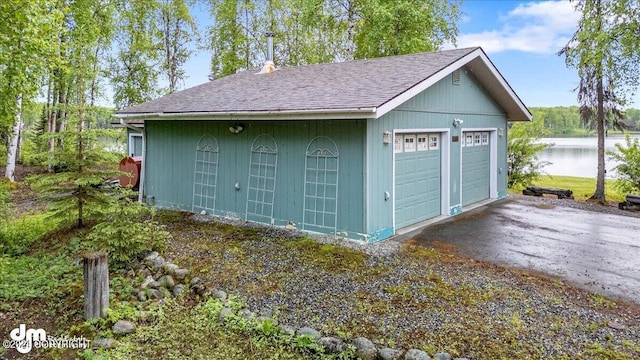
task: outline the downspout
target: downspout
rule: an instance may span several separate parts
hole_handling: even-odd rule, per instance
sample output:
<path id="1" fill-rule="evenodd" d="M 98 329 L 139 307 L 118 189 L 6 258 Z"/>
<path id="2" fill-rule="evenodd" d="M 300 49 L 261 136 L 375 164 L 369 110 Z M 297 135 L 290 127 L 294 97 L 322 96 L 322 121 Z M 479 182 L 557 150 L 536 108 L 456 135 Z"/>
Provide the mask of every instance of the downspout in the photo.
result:
<path id="1" fill-rule="evenodd" d="M 127 128 L 136 132 L 142 132 L 142 157 L 141 168 L 139 189 L 138 202 L 143 202 L 144 196 L 144 183 L 145 179 L 146 157 L 146 132 L 129 124 L 125 122 L 123 118 L 119 118 L 120 124 Z"/>

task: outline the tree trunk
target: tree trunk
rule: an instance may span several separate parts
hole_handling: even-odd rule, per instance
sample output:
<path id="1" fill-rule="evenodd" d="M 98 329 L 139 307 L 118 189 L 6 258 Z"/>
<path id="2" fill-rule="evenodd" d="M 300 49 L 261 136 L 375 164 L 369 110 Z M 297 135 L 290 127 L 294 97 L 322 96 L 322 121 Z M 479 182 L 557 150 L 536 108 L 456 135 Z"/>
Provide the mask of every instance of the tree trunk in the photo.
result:
<path id="1" fill-rule="evenodd" d="M 108 254 L 105 252 L 99 252 L 86 254 L 83 259 L 84 283 L 84 310 L 85 320 L 102 317 L 106 317 L 104 310 L 109 307 L 109 283 Z"/>
<path id="2" fill-rule="evenodd" d="M 357 21 L 354 6 L 355 6 L 354 1 L 349 0 L 346 5 L 347 9 L 347 34 L 346 53 L 345 60 L 350 61 L 354 59 L 355 53 L 355 39 L 354 41 L 355 33 L 355 27 Z"/>
<path id="3" fill-rule="evenodd" d="M 597 112 L 597 127 L 598 145 L 597 156 L 598 160 L 597 169 L 597 177 L 596 188 L 591 200 L 595 200 L 603 204 L 605 203 L 605 156 L 605 122 L 604 105 L 605 97 L 604 93 L 603 74 L 604 66 L 602 62 L 598 62 L 596 70 Z M 598 33 L 600 33 L 602 26 L 602 18 L 600 1 L 596 1 L 596 7 L 598 26 Z"/>
<path id="4" fill-rule="evenodd" d="M 12 131 L 9 136 L 7 150 L 7 157 L 5 173 L 5 177 L 11 182 L 15 182 L 15 168 L 20 136 L 20 134 L 22 127 L 22 94 L 16 95 L 16 107 L 14 125 L 13 123 Z"/>

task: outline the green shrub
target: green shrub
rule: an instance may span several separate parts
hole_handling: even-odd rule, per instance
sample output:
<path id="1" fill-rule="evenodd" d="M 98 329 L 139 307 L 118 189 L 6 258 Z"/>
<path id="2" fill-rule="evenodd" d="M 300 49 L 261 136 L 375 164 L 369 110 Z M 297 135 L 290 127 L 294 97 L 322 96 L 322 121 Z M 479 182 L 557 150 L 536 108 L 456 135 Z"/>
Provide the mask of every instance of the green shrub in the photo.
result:
<path id="1" fill-rule="evenodd" d="M 535 119 L 530 123 L 517 123 L 513 125 L 508 134 L 507 154 L 508 164 L 507 172 L 508 176 L 508 188 L 513 189 L 513 188 L 527 186 L 540 177 L 542 168 L 549 163 L 538 160 L 538 153 L 550 145 L 538 142 L 538 139 L 548 133 L 544 126 L 541 119 Z"/>
<path id="2" fill-rule="evenodd" d="M 108 220 L 95 225 L 88 237 L 89 241 L 95 249 L 109 252 L 109 262 L 116 268 L 126 268 L 132 260 L 140 257 L 146 253 L 153 250 L 163 251 L 166 246 L 166 241 L 170 234 L 166 231 L 164 226 L 153 220 L 154 210 L 144 204 L 133 201 L 126 197 L 110 206 L 109 212 L 110 216 Z"/>
<path id="3" fill-rule="evenodd" d="M 16 220 L 10 221 L 0 226 L 0 254 L 5 254 L 15 256 L 23 254 L 27 251 L 30 245 L 56 226 L 56 222 L 48 218 L 46 214 L 40 214 L 22 217 Z"/>
<path id="4" fill-rule="evenodd" d="M 640 191 L 640 142 L 637 138 L 632 140 L 628 134 L 625 137 L 625 144 L 624 146 L 618 143 L 615 144 L 617 151 L 609 151 L 607 152 L 610 159 L 620 162 L 620 164 L 616 166 L 616 180 L 614 187 L 621 192 L 625 193 L 637 191 Z"/>

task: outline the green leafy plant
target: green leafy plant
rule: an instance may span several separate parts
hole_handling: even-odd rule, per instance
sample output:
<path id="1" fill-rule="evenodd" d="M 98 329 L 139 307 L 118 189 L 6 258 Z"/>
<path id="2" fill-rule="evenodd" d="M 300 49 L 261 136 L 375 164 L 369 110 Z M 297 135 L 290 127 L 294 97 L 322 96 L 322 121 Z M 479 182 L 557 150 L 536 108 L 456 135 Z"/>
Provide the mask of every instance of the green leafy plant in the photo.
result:
<path id="1" fill-rule="evenodd" d="M 7 254 L 13 256 L 17 256 L 25 253 L 33 242 L 37 240 L 41 237 L 49 230 L 56 227 L 56 223 L 45 215 L 44 214 L 26 216 L 0 225 L 0 254 Z"/>
<path id="2" fill-rule="evenodd" d="M 108 208 L 110 218 L 94 226 L 87 238 L 95 249 L 108 252 L 110 263 L 117 268 L 123 268 L 128 266 L 132 260 L 140 257 L 149 251 L 156 250 L 162 251 L 166 246 L 166 241 L 170 236 L 164 226 L 153 220 L 154 209 L 144 204 L 132 201 L 129 197 L 123 197 Z"/>
<path id="3" fill-rule="evenodd" d="M 508 134 L 507 156 L 508 162 L 508 187 L 511 189 L 519 186 L 524 187 L 539 178 L 542 168 L 549 163 L 538 159 L 538 153 L 550 145 L 538 142 L 538 140 L 548 132 L 544 127 L 542 119 L 538 120 L 534 119 L 534 122 L 525 124 L 518 123 L 513 125 Z"/>
<path id="4" fill-rule="evenodd" d="M 610 159 L 620 163 L 616 167 L 616 181 L 613 187 L 622 192 L 629 192 L 640 191 L 640 142 L 637 138 L 632 140 L 628 134 L 625 137 L 625 145 L 615 143 L 616 151 L 608 151 L 607 153 Z"/>

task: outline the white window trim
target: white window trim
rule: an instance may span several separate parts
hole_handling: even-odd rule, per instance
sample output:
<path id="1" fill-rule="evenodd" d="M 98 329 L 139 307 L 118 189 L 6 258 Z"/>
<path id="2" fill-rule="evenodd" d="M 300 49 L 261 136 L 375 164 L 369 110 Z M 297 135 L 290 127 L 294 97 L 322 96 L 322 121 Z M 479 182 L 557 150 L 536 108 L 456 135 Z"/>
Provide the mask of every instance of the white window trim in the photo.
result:
<path id="1" fill-rule="evenodd" d="M 416 145 L 417 151 L 426 151 L 430 150 L 429 145 L 429 135 L 432 135 L 430 134 L 417 134 Z M 424 139 L 424 141 L 420 143 L 420 139 Z M 423 148 L 420 147 L 422 146 Z"/>
<path id="2" fill-rule="evenodd" d="M 428 143 L 428 149 L 431 150 L 439 150 L 440 146 L 441 138 L 440 134 L 434 133 L 430 133 L 432 134 L 428 134 L 427 141 L 428 139 L 427 145 Z M 435 136 L 436 140 L 435 142 L 435 146 L 432 146 L 431 140 L 431 136 Z"/>
<path id="3" fill-rule="evenodd" d="M 405 153 L 410 152 L 416 152 L 417 148 L 416 139 L 416 135 L 414 134 L 408 134 L 403 136 L 404 151 Z M 413 147 L 407 147 L 408 143 L 413 145 Z M 408 140 L 413 140 L 411 141 L 406 141 Z"/>
<path id="4" fill-rule="evenodd" d="M 394 153 L 402 153 L 404 148 L 404 137 L 401 135 L 394 135 Z M 399 143 L 396 142 L 400 141 L 399 142 Z"/>
<path id="5" fill-rule="evenodd" d="M 132 132 L 128 134 L 127 156 L 132 156 L 132 155 L 135 151 L 135 145 L 134 138 L 138 136 L 143 143 L 144 139 L 143 141 L 143 135 L 140 131 L 140 133 L 134 133 Z M 144 147 L 144 144 L 141 145 Z"/>

